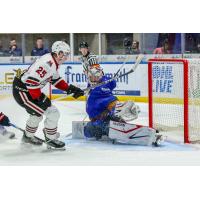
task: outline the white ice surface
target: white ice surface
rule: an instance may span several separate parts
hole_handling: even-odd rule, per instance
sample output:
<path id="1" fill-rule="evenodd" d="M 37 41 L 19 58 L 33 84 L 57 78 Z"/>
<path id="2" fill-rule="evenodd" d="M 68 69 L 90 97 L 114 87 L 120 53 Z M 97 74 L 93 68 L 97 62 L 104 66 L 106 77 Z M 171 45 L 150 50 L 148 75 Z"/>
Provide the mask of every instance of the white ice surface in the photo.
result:
<path id="1" fill-rule="evenodd" d="M 112 144 L 108 142 L 77 140 L 73 140 L 69 137 L 65 136 L 72 131 L 71 125 L 73 120 L 83 120 L 86 114 L 84 110 L 85 106 L 85 102 L 78 101 L 74 102 L 68 102 L 54 102 L 60 111 L 61 115 L 59 123 L 59 131 L 63 140 L 66 142 L 66 151 L 47 151 L 44 144 L 43 147 L 33 148 L 21 145 L 21 139 L 22 133 L 14 128 L 7 128 L 16 133 L 16 139 L 12 140 L 8 140 L 0 143 L 0 165 L 200 165 L 200 145 L 189 145 L 173 142 L 169 139 L 171 141 L 166 141 L 162 147 L 157 148 L 140 146 Z M 17 105 L 12 98 L 0 99 L 0 110 L 10 117 L 11 122 L 23 128 L 24 128 L 26 120 L 28 116 L 24 109 Z M 148 123 L 147 112 L 147 105 L 140 103 L 141 113 L 139 118 L 136 122 L 145 125 Z M 41 123 L 37 133 L 38 137 L 43 137 L 42 131 L 43 123 Z"/>

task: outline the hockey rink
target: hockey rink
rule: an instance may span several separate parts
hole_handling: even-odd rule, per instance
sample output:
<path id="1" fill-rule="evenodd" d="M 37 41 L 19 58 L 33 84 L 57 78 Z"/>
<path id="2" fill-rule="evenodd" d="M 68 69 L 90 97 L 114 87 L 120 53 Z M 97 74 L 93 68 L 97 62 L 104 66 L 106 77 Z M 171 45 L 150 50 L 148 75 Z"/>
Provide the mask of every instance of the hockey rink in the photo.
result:
<path id="1" fill-rule="evenodd" d="M 35 147 L 25 146 L 21 144 L 21 139 L 22 133 L 14 128 L 9 128 L 7 129 L 16 133 L 16 139 L 3 141 L 0 141 L 0 165 L 116 165 L 118 166 L 135 165 L 200 165 L 200 144 L 193 145 L 191 144 L 187 145 L 173 141 L 170 136 L 168 136 L 162 147 L 150 147 L 116 144 L 114 145 L 107 141 L 91 141 L 71 139 L 71 136 L 66 136 L 72 132 L 72 121 L 78 120 L 82 121 L 86 115 L 85 110 L 85 102 L 81 101 L 55 101 L 54 103 L 58 108 L 61 114 L 58 130 L 61 134 L 61 138 L 66 144 L 66 151 L 48 151 L 45 144 L 41 147 Z M 17 105 L 15 101 L 10 97 L 8 98 L 0 99 L 1 111 L 5 113 L 9 117 L 11 122 L 24 129 L 26 120 L 28 116 L 24 109 Z M 147 104 L 139 103 L 141 110 L 139 117 L 135 122 L 144 125 L 148 125 L 148 119 Z M 43 138 L 42 130 L 43 124 L 41 123 L 37 133 L 39 137 Z"/>

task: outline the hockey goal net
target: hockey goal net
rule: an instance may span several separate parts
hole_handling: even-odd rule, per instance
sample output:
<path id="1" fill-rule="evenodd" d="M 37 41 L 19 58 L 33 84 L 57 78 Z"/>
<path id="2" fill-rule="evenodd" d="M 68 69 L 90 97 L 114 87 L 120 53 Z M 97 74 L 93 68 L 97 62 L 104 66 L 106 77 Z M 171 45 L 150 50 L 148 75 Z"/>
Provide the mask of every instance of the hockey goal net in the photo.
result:
<path id="1" fill-rule="evenodd" d="M 148 78 L 149 112 L 149 126 L 165 132 L 169 135 L 178 139 L 182 138 L 185 143 L 193 143 L 200 141 L 200 77 L 200 59 L 150 59 L 148 62 Z"/>

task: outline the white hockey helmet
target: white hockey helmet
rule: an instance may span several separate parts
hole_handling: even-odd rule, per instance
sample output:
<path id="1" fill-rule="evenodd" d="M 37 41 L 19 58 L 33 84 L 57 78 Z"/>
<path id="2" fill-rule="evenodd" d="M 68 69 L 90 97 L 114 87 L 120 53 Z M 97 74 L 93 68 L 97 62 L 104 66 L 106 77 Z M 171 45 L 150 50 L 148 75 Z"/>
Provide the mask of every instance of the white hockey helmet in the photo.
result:
<path id="1" fill-rule="evenodd" d="M 66 43 L 63 41 L 57 41 L 53 43 L 52 48 L 52 53 L 60 54 L 58 53 L 63 52 L 65 56 L 68 56 L 70 53 L 70 46 Z"/>

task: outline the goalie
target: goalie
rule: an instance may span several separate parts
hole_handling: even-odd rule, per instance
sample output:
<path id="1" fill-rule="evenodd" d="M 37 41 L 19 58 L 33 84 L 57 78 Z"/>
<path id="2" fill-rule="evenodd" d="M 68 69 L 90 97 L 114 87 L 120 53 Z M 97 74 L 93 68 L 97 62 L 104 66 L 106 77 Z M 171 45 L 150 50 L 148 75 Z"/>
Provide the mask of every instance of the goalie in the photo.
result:
<path id="1" fill-rule="evenodd" d="M 162 139 L 162 135 L 156 135 L 156 130 L 148 127 L 132 124 L 125 123 L 128 121 L 133 120 L 138 118 L 138 114 L 140 111 L 139 107 L 132 102 L 133 101 L 128 101 L 124 103 L 119 103 L 117 97 L 112 94 L 113 89 L 116 87 L 116 81 L 114 80 L 90 90 L 88 98 L 86 107 L 86 111 L 89 117 L 90 121 L 84 127 L 84 136 L 87 138 L 95 138 L 98 140 L 102 138 L 105 135 L 114 141 L 122 143 L 130 144 L 145 145 L 153 145 L 158 146 Z M 88 76 L 89 86 L 92 85 L 109 80 L 110 79 L 103 75 L 103 71 L 101 67 L 97 64 L 89 68 L 87 76 Z"/>

